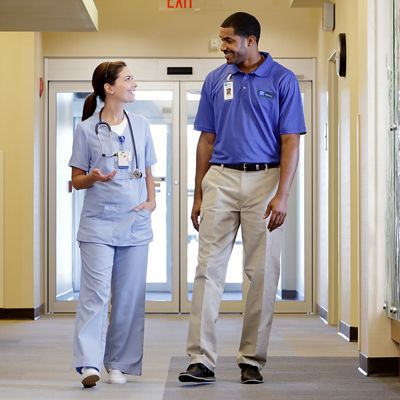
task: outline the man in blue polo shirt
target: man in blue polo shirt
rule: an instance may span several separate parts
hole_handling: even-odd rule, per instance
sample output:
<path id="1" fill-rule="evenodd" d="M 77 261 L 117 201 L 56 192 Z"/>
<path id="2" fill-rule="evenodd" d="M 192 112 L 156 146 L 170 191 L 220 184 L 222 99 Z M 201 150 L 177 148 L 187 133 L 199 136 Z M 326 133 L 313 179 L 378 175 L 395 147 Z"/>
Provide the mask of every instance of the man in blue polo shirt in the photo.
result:
<path id="1" fill-rule="evenodd" d="M 260 25 L 256 18 L 240 11 L 230 16 L 222 23 L 220 31 L 221 47 L 227 63 L 208 74 L 202 89 L 199 107 L 194 126 L 201 133 L 197 148 L 194 202 L 191 216 L 194 227 L 199 231 L 199 245 L 198 264 L 195 277 L 187 347 L 190 363 L 186 371 L 178 375 L 181 382 L 215 382 L 214 371 L 217 359 L 215 324 L 223 292 L 227 266 L 239 226 L 242 232 L 245 272 L 250 281 L 245 308 L 241 341 L 237 357 L 242 383 L 260 383 L 264 380 L 260 372 L 266 361 L 268 343 L 280 270 L 280 256 L 282 244 L 282 226 L 286 217 L 289 192 L 297 168 L 300 135 L 306 132 L 300 91 L 296 77 L 292 72 L 273 60 L 270 54 L 258 51 Z"/>

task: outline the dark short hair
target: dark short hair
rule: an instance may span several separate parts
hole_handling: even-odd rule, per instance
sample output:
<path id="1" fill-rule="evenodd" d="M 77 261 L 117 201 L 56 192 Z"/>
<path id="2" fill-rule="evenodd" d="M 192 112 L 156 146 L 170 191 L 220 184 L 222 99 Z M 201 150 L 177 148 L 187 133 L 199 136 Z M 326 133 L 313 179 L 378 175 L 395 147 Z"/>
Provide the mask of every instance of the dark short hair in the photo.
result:
<path id="1" fill-rule="evenodd" d="M 247 13 L 243 12 L 236 12 L 225 19 L 221 25 L 222 28 L 233 28 L 236 35 L 243 37 L 248 37 L 252 35 L 256 37 L 256 42 L 258 43 L 260 37 L 261 27 L 259 21 L 253 16 Z"/>

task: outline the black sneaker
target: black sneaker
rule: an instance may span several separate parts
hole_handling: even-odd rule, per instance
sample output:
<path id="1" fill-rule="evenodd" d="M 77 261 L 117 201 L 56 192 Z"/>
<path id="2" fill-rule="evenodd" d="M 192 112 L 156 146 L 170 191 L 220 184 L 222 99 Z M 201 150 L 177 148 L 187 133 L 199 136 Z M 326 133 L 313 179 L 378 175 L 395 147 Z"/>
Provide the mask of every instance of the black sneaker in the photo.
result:
<path id="1" fill-rule="evenodd" d="M 193 363 L 195 364 L 190 364 L 186 371 L 179 374 L 178 380 L 181 382 L 208 383 L 215 382 L 215 376 L 214 372 L 209 369 L 204 365 L 200 363 Z"/>
<path id="2" fill-rule="evenodd" d="M 263 377 L 259 371 L 258 367 L 252 365 L 246 364 L 240 364 L 239 366 L 241 370 L 241 383 L 246 384 L 254 384 L 263 383 Z"/>

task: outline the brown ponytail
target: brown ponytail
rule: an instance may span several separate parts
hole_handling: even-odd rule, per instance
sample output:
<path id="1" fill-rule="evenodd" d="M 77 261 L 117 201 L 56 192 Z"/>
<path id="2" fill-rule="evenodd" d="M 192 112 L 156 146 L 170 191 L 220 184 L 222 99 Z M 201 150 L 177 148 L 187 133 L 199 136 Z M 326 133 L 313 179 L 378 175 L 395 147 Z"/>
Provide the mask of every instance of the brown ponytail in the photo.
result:
<path id="1" fill-rule="evenodd" d="M 94 92 L 87 97 L 84 104 L 82 115 L 82 121 L 86 120 L 93 115 L 96 109 L 97 105 L 97 97 L 99 97 L 101 101 L 105 102 L 105 96 L 106 98 L 104 87 L 106 83 L 113 85 L 118 77 L 121 70 L 126 66 L 125 62 L 121 61 L 110 61 L 108 62 L 104 62 L 98 65 L 94 71 L 92 79 L 92 84 Z"/>
<path id="2" fill-rule="evenodd" d="M 83 108 L 82 117 L 82 121 L 86 120 L 87 119 L 94 114 L 95 110 L 96 110 L 97 104 L 96 94 L 93 91 L 86 99 Z"/>

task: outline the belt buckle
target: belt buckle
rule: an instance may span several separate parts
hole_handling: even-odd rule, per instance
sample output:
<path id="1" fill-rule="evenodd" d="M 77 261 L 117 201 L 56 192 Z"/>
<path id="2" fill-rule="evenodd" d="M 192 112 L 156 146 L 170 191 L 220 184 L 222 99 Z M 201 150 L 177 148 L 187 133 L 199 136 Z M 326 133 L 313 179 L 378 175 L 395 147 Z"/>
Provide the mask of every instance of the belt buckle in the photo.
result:
<path id="1" fill-rule="evenodd" d="M 243 163 L 243 170 L 246 171 L 247 170 L 247 166 L 245 165 L 248 163 Z"/>

